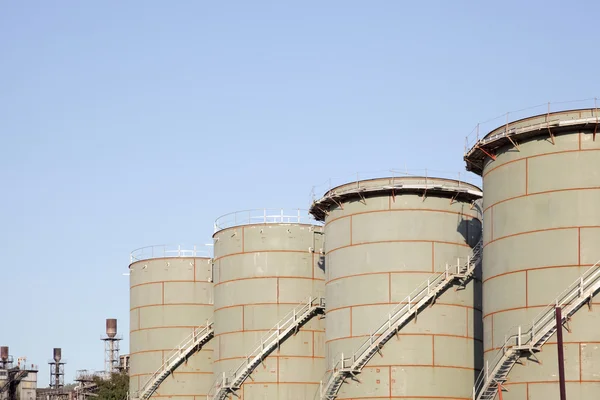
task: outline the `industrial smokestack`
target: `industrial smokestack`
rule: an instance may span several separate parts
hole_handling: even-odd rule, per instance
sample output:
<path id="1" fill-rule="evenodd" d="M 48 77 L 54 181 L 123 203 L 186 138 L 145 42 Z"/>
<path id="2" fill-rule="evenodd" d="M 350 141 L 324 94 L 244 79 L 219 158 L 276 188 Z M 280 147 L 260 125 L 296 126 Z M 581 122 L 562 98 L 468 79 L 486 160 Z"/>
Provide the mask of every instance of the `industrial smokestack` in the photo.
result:
<path id="1" fill-rule="evenodd" d="M 1 346 L 0 349 L 0 360 L 4 362 L 5 362 L 8 360 L 9 354 L 9 347 L 7 346 Z"/>
<path id="2" fill-rule="evenodd" d="M 109 338 L 113 338 L 116 336 L 117 332 L 117 320 L 115 319 L 106 319 L 106 333 Z"/>
<path id="3" fill-rule="evenodd" d="M 59 363 L 61 359 L 61 348 L 54 348 L 53 351 L 53 358 L 56 363 Z"/>

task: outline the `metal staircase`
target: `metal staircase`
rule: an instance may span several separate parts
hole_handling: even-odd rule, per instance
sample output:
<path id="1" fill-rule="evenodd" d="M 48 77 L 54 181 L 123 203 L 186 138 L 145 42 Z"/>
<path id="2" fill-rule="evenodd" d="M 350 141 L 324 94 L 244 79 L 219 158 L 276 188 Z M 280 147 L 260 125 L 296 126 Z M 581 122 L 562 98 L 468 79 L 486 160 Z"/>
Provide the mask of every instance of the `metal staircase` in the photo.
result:
<path id="1" fill-rule="evenodd" d="M 198 351 L 208 342 L 212 339 L 214 335 L 213 322 L 207 320 L 206 326 L 195 328 L 193 332 L 187 337 L 182 342 L 178 347 L 174 349 L 170 355 L 160 368 L 153 374 L 138 393 L 136 397 L 142 400 L 147 400 L 157 389 L 164 380 L 178 367 L 193 354 Z"/>
<path id="2" fill-rule="evenodd" d="M 484 368 L 475 383 L 473 390 L 473 400 L 492 400 L 496 397 L 499 388 L 507 379 L 508 374 L 521 357 L 530 355 L 535 357 L 534 353 L 541 351 L 541 348 L 556 331 L 555 311 L 556 307 L 562 308 L 562 323 L 568 320 L 578 309 L 591 300 L 600 289 L 600 260 L 572 284 L 538 315 L 533 321 L 528 331 L 522 332 L 521 326 L 514 327 L 507 335 L 505 342 L 492 362 L 486 362 Z"/>
<path id="3" fill-rule="evenodd" d="M 437 297 L 452 285 L 458 283 L 459 286 L 464 286 L 473 275 L 476 267 L 481 258 L 482 250 L 482 241 L 480 240 L 474 248 L 472 255 L 463 262 L 459 260 L 456 266 L 451 267 L 447 265 L 444 272 L 434 275 L 417 287 L 417 289 L 395 307 L 388 315 L 387 319 L 354 353 L 351 357 L 345 358 L 343 354 L 333 366 L 331 371 L 327 373 L 321 384 L 319 391 L 320 398 L 324 400 L 331 400 L 335 399 L 340 388 L 347 378 L 353 378 L 359 374 L 373 356 L 395 335 L 426 306 L 433 303 Z"/>
<path id="4" fill-rule="evenodd" d="M 270 354 L 276 349 L 289 337 L 298 332 L 298 330 L 315 316 L 325 312 L 325 298 L 311 298 L 295 308 L 283 318 L 268 332 L 261 338 L 260 343 L 245 359 L 236 370 L 228 374 L 224 373 L 222 377 L 215 382 L 207 397 L 208 400 L 225 400 L 229 394 L 238 390 L 255 369 Z"/>

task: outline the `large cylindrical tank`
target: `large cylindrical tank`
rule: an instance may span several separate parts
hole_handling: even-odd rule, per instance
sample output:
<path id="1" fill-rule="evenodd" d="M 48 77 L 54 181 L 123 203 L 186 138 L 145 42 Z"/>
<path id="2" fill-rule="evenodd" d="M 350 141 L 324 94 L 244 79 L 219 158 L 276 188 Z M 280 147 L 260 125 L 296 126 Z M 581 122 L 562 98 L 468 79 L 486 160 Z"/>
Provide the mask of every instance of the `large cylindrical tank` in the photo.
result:
<path id="1" fill-rule="evenodd" d="M 137 393 L 168 358 L 174 349 L 198 327 L 206 325 L 207 321 L 212 318 L 213 305 L 212 261 L 206 252 L 194 250 L 183 250 L 178 247 L 153 246 L 134 251 L 131 256 L 130 273 L 130 392 L 133 397 L 137 397 Z M 213 381 L 212 366 L 212 343 L 210 342 L 176 369 L 173 374 L 163 381 L 153 395 L 154 398 L 167 397 L 175 397 L 180 400 L 190 400 L 205 398 Z"/>
<path id="2" fill-rule="evenodd" d="M 587 109 L 552 113 L 528 118 L 504 125 L 491 132 L 466 154 L 467 168 L 483 176 L 484 198 L 484 223 L 483 296 L 485 358 L 491 362 L 504 341 L 508 332 L 515 333 L 514 326 L 522 325 L 523 332 L 530 328 L 534 318 L 585 271 L 600 259 L 600 137 L 594 139 L 594 129 L 599 133 L 598 110 Z M 570 324 L 571 332 L 564 335 L 565 374 L 568 398 L 585 399 L 597 398 L 600 391 L 600 341 L 600 309 L 584 307 L 574 314 Z M 540 361 L 524 359 L 511 370 L 505 385 L 510 390 L 503 393 L 504 400 L 523 399 L 536 400 L 559 399 L 556 333 L 536 356 Z M 509 141 L 505 133 L 507 129 L 512 135 Z"/>
<path id="3" fill-rule="evenodd" d="M 106 334 L 109 338 L 113 338 L 116 336 L 117 332 L 117 320 L 115 319 L 106 319 Z"/>
<path id="4" fill-rule="evenodd" d="M 320 252 L 323 238 L 321 226 L 313 224 L 306 211 L 254 210 L 230 214 L 217 219 L 214 237 L 215 315 L 215 340 L 214 369 L 216 378 L 237 368 L 259 343 L 261 337 L 277 324 L 288 313 L 310 297 L 322 297 L 324 293 L 324 273 Z M 318 388 L 318 383 L 324 371 L 324 325 L 320 317 L 315 317 L 300 329 L 298 333 L 287 340 L 259 366 L 236 394 L 245 400 L 297 400 L 312 399 Z"/>
<path id="5" fill-rule="evenodd" d="M 479 188 L 460 181 L 425 177 L 395 177 L 354 182 L 334 188 L 312 206 L 310 213 L 325 221 L 326 281 L 326 341 L 328 370 L 343 355 L 348 358 L 385 322 L 390 311 L 430 277 L 445 270 L 446 264 L 456 265 L 458 258 L 466 259 L 481 237 L 481 222 L 477 201 L 482 196 Z M 474 376 L 480 367 L 482 347 L 481 324 L 480 281 L 473 280 L 462 290 L 449 289 L 439 297 L 433 306 L 422 311 L 415 323 L 411 322 L 400 331 L 397 339 L 390 340 L 382 349 L 382 356 L 376 354 L 362 371 L 357 381 L 347 380 L 340 389 L 337 399 L 470 399 Z"/>

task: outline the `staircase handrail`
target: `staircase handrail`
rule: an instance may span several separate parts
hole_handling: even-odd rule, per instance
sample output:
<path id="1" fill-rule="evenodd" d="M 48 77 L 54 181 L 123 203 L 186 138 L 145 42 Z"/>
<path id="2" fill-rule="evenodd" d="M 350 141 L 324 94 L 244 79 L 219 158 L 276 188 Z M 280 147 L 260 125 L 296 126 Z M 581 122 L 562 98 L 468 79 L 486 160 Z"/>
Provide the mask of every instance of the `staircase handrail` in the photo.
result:
<path id="1" fill-rule="evenodd" d="M 172 350 L 168 358 L 164 362 L 159 369 L 156 370 L 137 393 L 142 395 L 147 391 L 158 376 L 170 366 L 173 362 L 177 360 L 182 351 L 190 348 L 194 343 L 196 338 L 203 336 L 212 329 L 214 322 L 210 319 L 206 321 L 206 326 L 199 326 L 194 329 L 191 334 L 184 339 L 177 347 Z M 140 398 L 143 396 L 136 396 Z"/>
<path id="2" fill-rule="evenodd" d="M 420 310 L 413 308 L 416 306 L 430 294 L 432 290 L 450 277 L 459 275 L 463 272 L 472 271 L 481 259 L 482 251 L 482 239 L 480 239 L 477 244 L 473 247 L 472 254 L 466 258 L 457 258 L 457 265 L 450 268 L 447 264 L 444 271 L 435 273 L 416 287 L 416 289 L 394 307 L 388 314 L 387 320 L 374 332 L 370 333 L 369 338 L 348 358 L 344 358 L 343 353 L 334 358 L 338 360 L 332 366 L 331 370 L 326 373 L 321 383 L 326 382 L 327 388 L 320 387 L 319 392 L 322 399 L 325 394 L 322 389 L 327 389 L 332 383 L 331 380 L 338 371 L 348 369 L 354 370 L 363 368 L 371 357 L 363 357 L 369 351 L 376 337 L 382 335 L 393 325 L 408 313 L 415 313 Z M 462 259 L 465 263 L 460 263 Z"/>
<path id="3" fill-rule="evenodd" d="M 555 307 L 563 308 L 569 305 L 594 285 L 600 283 L 600 261 L 598 261 L 578 278 L 562 292 L 533 319 L 529 328 L 526 332 L 522 332 L 522 326 L 516 325 L 509 329 L 502 346 L 498 351 L 491 363 L 493 371 L 506 353 L 516 346 L 528 346 L 531 348 L 537 348 L 544 344 L 548 339 L 542 340 L 547 332 L 555 327 Z M 475 382 L 474 389 L 474 394 L 478 396 L 486 382 L 493 378 L 489 374 L 490 370 L 488 361 L 480 373 Z"/>
<path id="4" fill-rule="evenodd" d="M 238 377 L 238 373 L 250 364 L 253 359 L 261 354 L 268 344 L 272 343 L 278 337 L 280 332 L 289 328 L 297 319 L 297 318 L 310 310 L 316 305 L 320 305 L 324 306 L 324 298 L 309 296 L 296 307 L 290 311 L 273 326 L 269 331 L 262 335 L 257 345 L 252 352 L 245 356 L 244 361 L 234 371 L 230 370 L 215 381 L 209 393 L 208 399 L 212 398 L 211 393 L 215 393 L 222 387 L 228 383 L 234 383 Z"/>

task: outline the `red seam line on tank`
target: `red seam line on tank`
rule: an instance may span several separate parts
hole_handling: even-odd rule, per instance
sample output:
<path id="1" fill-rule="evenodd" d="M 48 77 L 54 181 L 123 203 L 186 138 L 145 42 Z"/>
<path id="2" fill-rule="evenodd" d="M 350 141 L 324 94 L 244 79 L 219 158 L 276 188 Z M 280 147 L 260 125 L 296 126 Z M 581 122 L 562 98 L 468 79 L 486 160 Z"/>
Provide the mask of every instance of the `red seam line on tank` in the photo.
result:
<path id="1" fill-rule="evenodd" d="M 214 259 L 214 261 L 218 261 L 224 258 L 240 255 L 246 254 L 265 253 L 292 253 L 311 254 L 306 250 L 254 250 L 252 251 L 240 252 L 228 254 L 219 257 Z"/>
<path id="2" fill-rule="evenodd" d="M 383 241 L 361 242 L 350 245 L 341 246 L 327 251 L 328 255 L 338 250 L 356 246 L 387 243 L 430 243 L 432 240 L 385 240 Z M 459 243 L 443 241 L 434 241 L 435 243 L 466 247 L 471 247 L 465 243 Z"/>
<path id="3" fill-rule="evenodd" d="M 528 158 L 526 158 L 525 161 L 525 194 L 527 197 L 528 193 Z"/>
<path id="4" fill-rule="evenodd" d="M 578 263 L 580 266 L 581 262 L 581 227 L 578 227 Z"/>
<path id="5" fill-rule="evenodd" d="M 266 333 L 270 331 L 270 329 L 250 329 L 252 330 L 236 331 L 228 331 L 219 333 L 214 335 L 215 337 L 219 337 L 227 335 L 236 334 L 246 333 L 251 332 L 262 332 Z M 312 332 L 322 333 L 326 332 L 324 330 L 310 329 L 303 329 L 303 328 L 298 331 L 301 332 Z"/>
<path id="6" fill-rule="evenodd" d="M 253 381 L 247 380 L 247 381 L 242 384 L 245 385 L 265 385 L 269 384 L 276 385 L 284 385 L 288 384 L 293 385 L 318 385 L 321 383 L 319 382 L 307 381 L 301 382 L 303 381 L 281 381 L 277 382 L 267 381 Z"/>
<path id="7" fill-rule="evenodd" d="M 146 308 L 148 307 L 169 306 L 213 306 L 213 304 L 203 303 L 168 303 L 164 304 L 152 304 L 134 307 L 129 310 L 132 311 L 136 309 Z"/>
<path id="8" fill-rule="evenodd" d="M 382 305 L 386 305 L 393 306 L 401 304 L 409 304 L 406 302 L 383 302 L 379 303 L 355 304 L 356 305 L 337 307 L 325 311 L 328 313 L 334 312 L 349 308 L 366 307 Z M 455 307 L 459 307 L 469 309 L 476 309 L 472 306 L 465 305 L 459 304 L 445 303 L 436 301 L 435 305 Z M 483 311 L 481 310 L 478 309 L 478 311 Z"/>
<path id="9" fill-rule="evenodd" d="M 325 283 L 327 285 L 333 282 L 338 280 L 364 276 L 373 275 L 403 274 L 415 274 L 419 273 L 428 275 L 429 277 L 431 274 L 431 272 L 426 270 L 406 270 L 404 271 L 389 271 L 373 272 L 356 274 L 350 275 L 334 278 L 330 280 Z"/>
<path id="10" fill-rule="evenodd" d="M 588 344 L 600 344 L 600 341 L 563 341 L 563 344 L 577 345 Z M 485 350 L 484 349 L 484 353 L 487 353 L 493 351 L 498 351 L 502 349 L 501 347 L 496 347 Z M 552 345 L 556 346 L 557 345 L 557 341 L 555 340 L 553 341 L 549 341 L 544 344 L 544 346 L 548 345 Z"/>
<path id="11" fill-rule="evenodd" d="M 492 240 L 486 243 L 483 247 L 487 247 L 488 245 L 501 240 L 514 237 L 530 234 L 537 233 L 552 231 L 564 230 L 575 229 L 580 228 L 577 226 L 568 226 L 570 227 L 565 227 L 549 228 L 529 231 L 521 232 L 500 237 Z M 600 228 L 600 226 L 585 226 L 591 228 Z"/>
<path id="12" fill-rule="evenodd" d="M 350 238 L 350 245 L 354 244 L 353 243 L 353 232 L 352 234 L 353 220 L 352 215 L 350 215 L 350 226 L 349 230 Z"/>
<path id="13" fill-rule="evenodd" d="M 529 306 L 528 301 L 528 270 L 526 270 L 525 273 L 525 303 L 527 307 Z"/>
<path id="14" fill-rule="evenodd" d="M 171 352 L 173 351 L 172 347 L 171 349 L 160 349 L 150 350 L 146 350 L 135 352 L 128 353 L 129 355 L 133 355 L 149 353 L 164 352 L 164 351 Z M 198 351 L 213 352 L 213 349 L 203 349 L 205 348 L 201 349 Z"/>
<path id="15" fill-rule="evenodd" d="M 440 333 L 436 333 L 435 336 L 441 337 L 445 337 L 462 339 L 475 341 L 479 342 L 483 342 L 483 340 L 472 337 L 467 337 L 460 335 L 446 334 Z M 341 337 L 328 340 L 324 341 L 327 344 L 341 340 L 344 340 L 360 338 L 367 338 L 371 335 L 365 334 L 366 335 L 361 335 Z M 398 336 L 433 336 L 433 334 L 417 333 L 399 333 Z M 379 335 L 373 335 L 376 336 L 381 336 Z"/>
<path id="16" fill-rule="evenodd" d="M 554 380 L 540 381 L 516 382 L 507 382 L 501 384 L 503 385 L 515 385 L 536 384 L 544 384 L 557 383 L 558 379 Z M 565 379 L 565 382 L 570 383 L 596 383 L 600 382 L 600 380 L 581 380 L 583 381 Z"/>
<path id="17" fill-rule="evenodd" d="M 213 373 L 212 371 L 208 372 L 194 371 L 190 372 L 186 371 L 178 371 L 175 373 L 180 374 L 186 374 L 191 375 L 189 374 L 208 375 L 212 375 Z M 133 377 L 146 376 L 153 375 L 153 373 L 151 371 L 150 373 L 130 374 L 129 373 L 129 377 Z"/>
<path id="18" fill-rule="evenodd" d="M 291 305 L 298 306 L 301 304 L 298 302 L 280 302 L 278 303 L 274 302 L 272 303 L 247 303 L 228 306 L 221 307 L 219 308 L 215 308 L 214 311 L 215 312 L 225 309 L 238 307 L 247 306 L 266 306 L 287 305 Z"/>
<path id="19" fill-rule="evenodd" d="M 577 188 L 572 188 L 558 189 L 535 192 L 530 193 L 516 196 L 501 200 L 495 203 L 484 209 L 484 212 L 488 210 L 489 208 L 505 202 L 529 196 L 548 194 L 562 192 L 578 191 L 593 190 L 600 190 L 600 187 L 581 187 Z"/>
<path id="20" fill-rule="evenodd" d="M 170 328 L 188 329 L 192 329 L 192 330 L 196 328 L 196 326 L 161 326 L 157 327 L 141 328 L 140 329 L 130 330 L 130 334 L 131 333 L 139 331 L 152 330 Z"/>
<path id="21" fill-rule="evenodd" d="M 529 268 L 506 272 L 486 278 L 483 282 L 484 283 L 490 280 L 507 275 L 529 271 L 533 271 L 550 269 L 565 268 L 572 268 L 579 267 L 592 266 L 592 264 L 585 264 L 581 265 L 577 264 L 572 264 L 568 265 L 548 266 Z"/>
<path id="22" fill-rule="evenodd" d="M 471 371 L 476 369 L 472 367 L 467 367 L 447 365 L 443 365 L 421 364 L 391 364 L 389 365 L 366 366 L 362 369 L 373 369 L 385 367 L 408 367 L 431 368 L 445 368 L 456 369 L 469 370 Z M 429 398 L 429 396 L 426 397 Z"/>
<path id="23" fill-rule="evenodd" d="M 134 285 L 130 286 L 130 289 L 136 288 L 136 287 L 148 285 L 157 284 L 172 283 L 170 282 L 177 283 L 191 283 L 196 282 L 193 280 L 171 280 L 167 281 L 159 281 L 147 282 Z"/>
<path id="24" fill-rule="evenodd" d="M 279 358 L 289 359 L 293 358 L 304 359 L 325 359 L 325 357 L 323 356 L 309 356 L 287 355 L 270 355 L 266 358 L 268 359 Z M 248 357 L 242 356 L 237 356 L 235 357 L 221 358 L 213 361 L 214 363 L 232 360 L 246 359 Z"/>
<path id="25" fill-rule="evenodd" d="M 142 263 L 146 263 L 150 261 L 159 261 L 174 260 L 178 260 L 197 259 L 210 260 L 210 257 L 203 257 L 181 256 L 176 256 L 174 257 L 163 257 L 147 259 L 139 260 L 134 262 L 129 265 L 129 269 L 131 269 L 131 266 L 135 264 Z"/>
<path id="26" fill-rule="evenodd" d="M 529 306 L 517 307 L 495 311 L 487 314 L 482 317 L 485 318 L 489 316 L 498 314 L 506 312 L 521 310 L 530 309 L 540 308 L 547 307 L 547 305 L 538 305 L 534 306 Z"/>
<path id="27" fill-rule="evenodd" d="M 257 277 L 252 277 L 232 279 L 231 280 L 223 281 L 220 282 L 215 284 L 214 287 L 227 283 L 239 281 L 241 281 L 259 279 L 301 279 L 319 281 L 325 281 L 325 279 L 314 278 L 310 277 L 296 276 L 259 276 Z"/>
<path id="28" fill-rule="evenodd" d="M 373 210 L 369 211 L 359 212 L 347 215 L 338 217 L 330 220 L 326 222 L 325 227 L 332 223 L 339 220 L 353 216 L 368 214 L 386 212 L 432 212 L 452 214 L 461 216 L 473 219 L 478 219 L 475 215 L 471 215 L 455 211 L 444 210 L 438 209 L 424 209 L 414 208 L 416 209 L 409 208 L 405 209 L 401 208 L 392 208 L 394 209 Z"/>
<path id="29" fill-rule="evenodd" d="M 483 179 L 492 172 L 504 166 L 527 159 L 532 158 L 536 158 L 560 154 L 579 152 L 581 151 L 585 152 L 600 151 L 600 149 L 575 149 L 571 150 L 565 150 L 553 152 L 542 153 L 512 160 L 497 166 L 485 172 L 482 176 Z"/>

